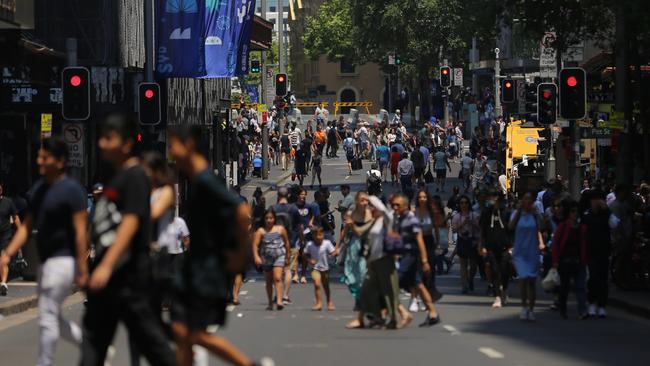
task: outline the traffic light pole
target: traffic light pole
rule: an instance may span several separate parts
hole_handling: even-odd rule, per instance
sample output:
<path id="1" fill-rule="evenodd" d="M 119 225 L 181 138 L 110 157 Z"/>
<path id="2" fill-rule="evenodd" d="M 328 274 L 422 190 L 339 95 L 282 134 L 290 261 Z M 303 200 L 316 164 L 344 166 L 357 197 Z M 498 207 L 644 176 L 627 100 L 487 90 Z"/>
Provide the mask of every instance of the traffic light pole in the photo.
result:
<path id="1" fill-rule="evenodd" d="M 549 140 L 549 148 L 547 161 L 546 168 L 546 180 L 549 181 L 555 178 L 556 170 L 555 146 L 555 141 L 554 134 L 553 130 L 550 125 L 547 128 L 549 133 L 547 134 L 550 136 Z"/>
<path id="2" fill-rule="evenodd" d="M 495 76 L 494 80 L 495 84 L 495 96 L 494 94 L 495 102 L 495 114 L 497 118 L 502 116 L 503 114 L 500 98 L 501 94 L 501 79 L 500 81 L 501 75 L 500 62 L 499 55 L 500 51 L 499 48 L 495 48 L 494 53 L 495 51 Z"/>
<path id="3" fill-rule="evenodd" d="M 579 198 L 580 194 L 580 187 L 582 179 L 582 168 L 580 165 L 581 160 L 580 147 L 580 128 L 577 120 L 571 120 L 570 123 L 571 134 L 572 152 L 570 161 L 569 182 L 569 191 L 572 197 L 575 199 Z"/>
<path id="4" fill-rule="evenodd" d="M 262 158 L 263 164 L 262 173 L 262 179 L 267 180 L 270 166 L 268 150 L 269 140 L 268 119 L 267 123 L 263 123 L 261 115 L 258 115 L 258 121 L 262 127 Z M 260 74 L 261 87 L 260 102 L 263 105 L 268 102 L 266 99 L 266 51 L 261 51 Z M 266 21 L 266 14 L 267 0 L 261 0 L 261 17 Z"/>
<path id="5" fill-rule="evenodd" d="M 144 0 L 145 4 L 144 5 L 145 17 L 144 21 L 145 43 L 145 81 L 150 82 L 154 82 L 153 74 L 155 58 L 154 55 L 154 37 L 153 14 L 153 0 Z"/>

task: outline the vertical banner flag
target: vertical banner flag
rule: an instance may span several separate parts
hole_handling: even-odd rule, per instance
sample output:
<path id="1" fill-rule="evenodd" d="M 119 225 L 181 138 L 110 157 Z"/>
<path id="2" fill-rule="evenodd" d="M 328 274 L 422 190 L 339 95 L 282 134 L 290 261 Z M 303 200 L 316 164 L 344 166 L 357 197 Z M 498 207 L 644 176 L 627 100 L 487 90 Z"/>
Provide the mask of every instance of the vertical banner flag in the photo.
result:
<path id="1" fill-rule="evenodd" d="M 155 4 L 156 30 L 156 61 L 155 70 L 160 77 L 198 77 L 205 76 L 204 36 L 206 32 L 205 16 L 206 12 L 205 0 L 157 0 Z"/>
<path id="2" fill-rule="evenodd" d="M 255 0 L 206 0 L 205 22 L 206 26 L 205 51 L 206 77 L 228 77 L 246 74 L 248 70 L 248 60 L 250 39 L 255 8 Z"/>

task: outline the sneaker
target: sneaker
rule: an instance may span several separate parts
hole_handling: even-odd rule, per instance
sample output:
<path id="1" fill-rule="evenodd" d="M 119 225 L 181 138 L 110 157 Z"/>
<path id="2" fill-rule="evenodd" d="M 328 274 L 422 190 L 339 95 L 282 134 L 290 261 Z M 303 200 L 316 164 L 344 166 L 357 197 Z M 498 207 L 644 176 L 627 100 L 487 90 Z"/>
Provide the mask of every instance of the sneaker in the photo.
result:
<path id="1" fill-rule="evenodd" d="M 501 308 L 502 306 L 502 302 L 500 297 L 496 297 L 492 305 L 492 308 Z"/>
<path id="2" fill-rule="evenodd" d="M 300 278 L 300 283 L 302 284 L 306 284 L 307 282 L 306 278 L 307 277 L 303 276 Z"/>
<path id="3" fill-rule="evenodd" d="M 418 300 L 419 310 L 419 311 L 423 312 L 427 310 L 426 307 L 423 302 L 419 301 Z"/>
<path id="4" fill-rule="evenodd" d="M 607 317 L 607 313 L 605 308 L 604 307 L 600 307 L 599 309 L 598 307 L 598 316 L 603 319 Z"/>
<path id="5" fill-rule="evenodd" d="M 410 303 L 409 308 L 408 308 L 410 312 L 414 313 L 419 311 L 419 308 L 417 299 L 412 299 Z"/>
<path id="6" fill-rule="evenodd" d="M 1 285 L 0 283 L 0 295 L 3 296 L 7 296 L 8 291 L 8 287 L 6 283 L 2 283 Z"/>
<path id="7" fill-rule="evenodd" d="M 533 311 L 532 310 L 528 310 L 527 313 L 527 320 L 532 322 L 536 321 L 536 318 Z"/>
<path id="8" fill-rule="evenodd" d="M 526 308 L 522 309 L 521 310 L 519 318 L 521 320 L 527 320 L 528 318 L 528 309 L 524 309 Z"/>
<path id="9" fill-rule="evenodd" d="M 597 309 L 595 304 L 590 304 L 588 308 L 588 310 L 587 314 L 592 317 L 595 317 L 597 313 Z"/>
<path id="10" fill-rule="evenodd" d="M 261 361 L 255 362 L 252 364 L 255 366 L 275 366 L 275 363 L 271 358 L 265 357 L 260 360 Z"/>

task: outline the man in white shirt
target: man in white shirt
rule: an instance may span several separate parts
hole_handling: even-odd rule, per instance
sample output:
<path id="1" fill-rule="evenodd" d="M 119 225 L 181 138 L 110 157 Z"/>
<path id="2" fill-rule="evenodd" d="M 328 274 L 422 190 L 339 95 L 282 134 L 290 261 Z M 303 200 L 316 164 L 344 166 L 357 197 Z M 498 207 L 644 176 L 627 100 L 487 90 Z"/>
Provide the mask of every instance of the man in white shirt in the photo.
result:
<path id="1" fill-rule="evenodd" d="M 404 193 L 412 190 L 412 178 L 415 171 L 412 161 L 408 157 L 407 153 L 402 154 L 402 160 L 398 164 L 398 173 L 400 177 L 401 188 Z"/>
<path id="2" fill-rule="evenodd" d="M 473 172 L 473 166 L 474 162 L 468 151 L 461 160 L 461 172 L 463 184 L 465 189 L 465 193 L 469 191 L 471 180 L 471 176 Z"/>

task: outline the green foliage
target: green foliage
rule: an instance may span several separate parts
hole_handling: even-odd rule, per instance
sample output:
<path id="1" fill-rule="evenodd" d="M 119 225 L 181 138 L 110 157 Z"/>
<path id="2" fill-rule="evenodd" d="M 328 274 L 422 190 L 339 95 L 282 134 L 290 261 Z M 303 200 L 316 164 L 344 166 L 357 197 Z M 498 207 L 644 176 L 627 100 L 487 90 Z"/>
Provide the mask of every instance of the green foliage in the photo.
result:
<path id="1" fill-rule="evenodd" d="M 465 62 L 469 42 L 473 36 L 484 37 L 493 39 L 496 32 L 495 21 L 495 12 L 498 8 L 495 1 L 483 0 L 327 0 L 319 10 L 318 15 L 309 19 L 303 39 L 307 55 L 314 58 L 324 54 L 331 61 L 347 58 L 358 64 L 373 62 L 386 66 L 388 54 L 399 54 L 404 68 L 414 67 L 421 73 L 426 73 L 439 64 L 441 56 L 459 65 Z"/>

